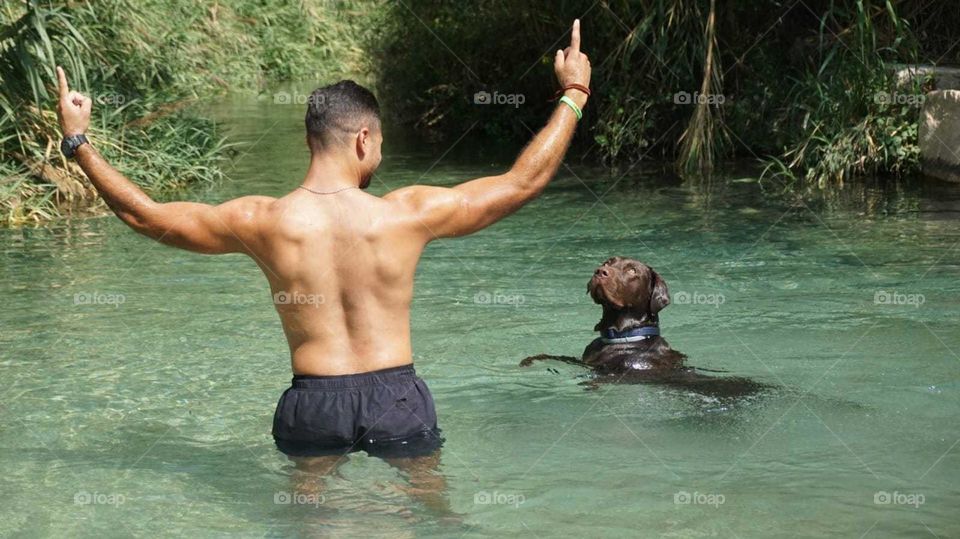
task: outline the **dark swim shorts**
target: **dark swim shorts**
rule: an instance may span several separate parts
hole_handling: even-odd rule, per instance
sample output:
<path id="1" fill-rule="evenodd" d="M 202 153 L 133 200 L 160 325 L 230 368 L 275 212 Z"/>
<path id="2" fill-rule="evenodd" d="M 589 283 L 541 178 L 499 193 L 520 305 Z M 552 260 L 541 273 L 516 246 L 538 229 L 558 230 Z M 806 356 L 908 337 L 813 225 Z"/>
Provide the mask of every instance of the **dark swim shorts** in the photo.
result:
<path id="1" fill-rule="evenodd" d="M 277 447 L 288 456 L 313 456 L 336 455 L 363 450 L 371 455 L 386 458 L 406 458 L 431 454 L 442 445 L 433 399 L 425 383 L 416 374 L 412 364 L 365 373 L 336 376 L 294 375 L 291 387 L 284 392 L 277 405 L 272 431 Z"/>

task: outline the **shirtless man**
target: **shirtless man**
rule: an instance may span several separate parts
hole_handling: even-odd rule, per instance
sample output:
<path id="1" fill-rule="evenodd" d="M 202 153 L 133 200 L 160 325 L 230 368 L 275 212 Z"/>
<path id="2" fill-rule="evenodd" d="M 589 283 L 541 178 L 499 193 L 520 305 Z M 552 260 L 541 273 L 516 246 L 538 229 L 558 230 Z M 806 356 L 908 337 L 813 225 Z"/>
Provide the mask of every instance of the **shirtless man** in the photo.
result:
<path id="1" fill-rule="evenodd" d="M 360 449 L 385 458 L 435 455 L 441 443 L 432 397 L 413 369 L 409 316 L 416 264 L 427 243 L 435 239 L 462 236 L 490 226 L 538 196 L 555 174 L 574 134 L 580 111 L 587 101 L 591 70 L 587 56 L 580 52 L 580 21 L 574 21 L 570 45 L 555 55 L 555 71 L 564 94 L 547 123 L 504 174 L 469 181 L 451 188 L 418 185 L 401 188 L 379 197 L 364 192 L 381 160 L 381 133 L 377 99 L 367 90 L 349 80 L 318 89 L 311 95 L 305 121 L 311 160 L 303 182 L 284 197 L 246 196 L 216 206 L 190 202 L 157 203 L 105 161 L 83 135 L 89 126 L 92 100 L 69 89 L 64 71 L 58 67 L 60 123 L 64 137 L 63 154 L 76 160 L 112 211 L 133 230 L 167 245 L 206 254 L 245 253 L 260 266 L 269 283 L 290 349 L 294 380 L 277 405 L 272 432 L 279 449 L 291 457 L 342 455 Z"/>

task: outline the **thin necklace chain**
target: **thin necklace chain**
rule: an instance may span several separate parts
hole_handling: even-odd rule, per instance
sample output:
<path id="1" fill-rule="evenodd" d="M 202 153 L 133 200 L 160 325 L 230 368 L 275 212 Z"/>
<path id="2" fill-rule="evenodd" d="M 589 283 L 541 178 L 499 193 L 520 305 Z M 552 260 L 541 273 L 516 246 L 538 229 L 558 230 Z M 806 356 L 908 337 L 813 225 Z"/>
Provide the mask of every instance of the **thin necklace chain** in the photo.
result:
<path id="1" fill-rule="evenodd" d="M 358 186 L 350 186 L 346 187 L 333 191 L 328 192 L 316 191 L 306 187 L 302 185 L 298 186 L 298 187 L 307 191 L 314 194 L 321 195 L 329 195 L 338 193 L 346 190 L 353 189 L 358 189 Z"/>

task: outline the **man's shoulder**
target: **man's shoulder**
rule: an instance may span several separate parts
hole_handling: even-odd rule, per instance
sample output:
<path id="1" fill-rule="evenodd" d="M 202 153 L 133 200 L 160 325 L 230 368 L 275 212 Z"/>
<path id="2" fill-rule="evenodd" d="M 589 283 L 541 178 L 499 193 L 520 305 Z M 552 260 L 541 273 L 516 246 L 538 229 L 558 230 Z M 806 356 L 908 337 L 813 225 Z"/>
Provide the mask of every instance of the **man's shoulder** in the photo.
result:
<path id="1" fill-rule="evenodd" d="M 253 207 L 260 207 L 270 205 L 277 202 L 279 199 L 275 197 L 260 195 L 248 195 L 233 199 L 232 201 L 247 205 Z"/>
<path id="2" fill-rule="evenodd" d="M 276 203 L 278 199 L 273 197 L 257 195 L 252 195 L 235 198 L 221 203 L 218 208 L 225 216 L 229 220 L 239 225 L 244 224 L 255 224 L 265 217 L 270 210 Z"/>
<path id="3" fill-rule="evenodd" d="M 412 185 L 392 191 L 381 197 L 386 201 L 416 214 L 437 205 L 445 202 L 456 197 L 459 194 L 453 189 L 446 187 L 423 185 Z"/>

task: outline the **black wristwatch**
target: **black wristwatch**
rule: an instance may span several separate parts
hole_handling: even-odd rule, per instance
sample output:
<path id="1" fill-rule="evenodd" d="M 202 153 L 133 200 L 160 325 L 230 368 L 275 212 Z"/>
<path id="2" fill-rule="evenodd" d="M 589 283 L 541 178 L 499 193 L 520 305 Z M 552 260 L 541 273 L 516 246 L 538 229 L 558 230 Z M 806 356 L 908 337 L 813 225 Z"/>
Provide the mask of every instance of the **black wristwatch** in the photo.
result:
<path id="1" fill-rule="evenodd" d="M 89 142 L 85 135 L 81 134 L 77 135 L 69 136 L 63 138 L 60 147 L 62 154 L 69 159 L 72 159 L 75 155 L 77 150 L 80 146 Z"/>

